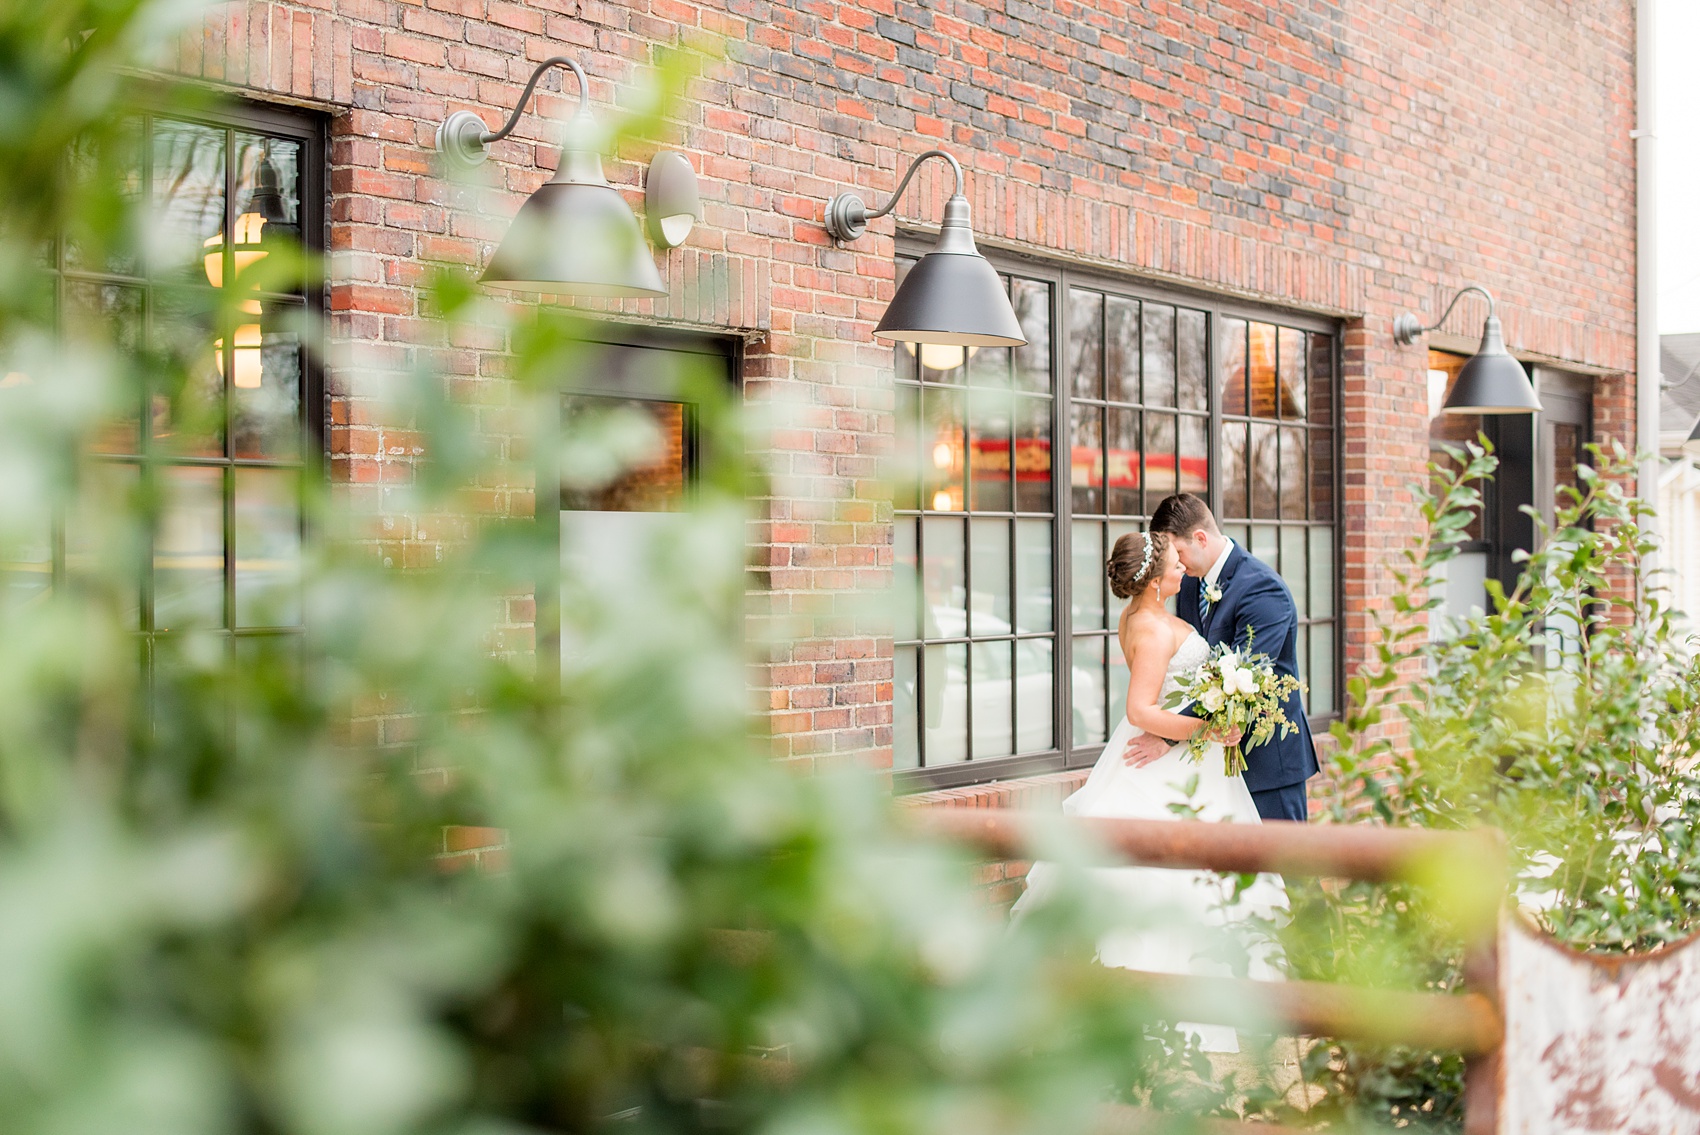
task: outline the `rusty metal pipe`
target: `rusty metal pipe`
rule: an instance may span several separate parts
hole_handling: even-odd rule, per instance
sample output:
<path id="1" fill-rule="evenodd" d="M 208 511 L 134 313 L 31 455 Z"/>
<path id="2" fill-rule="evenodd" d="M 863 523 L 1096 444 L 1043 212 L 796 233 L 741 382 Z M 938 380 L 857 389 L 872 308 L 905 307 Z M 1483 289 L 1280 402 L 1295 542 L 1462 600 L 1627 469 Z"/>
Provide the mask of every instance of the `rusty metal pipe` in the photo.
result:
<path id="1" fill-rule="evenodd" d="M 1361 826 L 1273 823 L 1264 825 L 1077 818 L 1068 822 L 1135 864 L 1153 867 L 1245 872 L 1273 872 L 1291 876 L 1325 876 L 1374 881 L 1408 878 L 1418 865 L 1437 856 L 1465 860 L 1503 877 L 1504 848 L 1494 832 L 1442 832 Z M 997 858 L 1032 859 L 1031 832 L 1043 819 L 1020 811 L 931 808 L 910 809 L 905 818 L 927 832 L 973 845 Z"/>
<path id="2" fill-rule="evenodd" d="M 1317 982 L 1264 982 L 1241 979 L 1116 970 L 1116 976 L 1178 1019 L 1203 1023 L 1257 1027 L 1276 1021 L 1293 1035 L 1323 1037 L 1451 1051 L 1474 1055 L 1493 1051 L 1502 1043 L 1503 1024 L 1491 1001 L 1477 992 L 1458 995 L 1379 990 Z"/>
<path id="3" fill-rule="evenodd" d="M 1177 1115 L 1123 1105 L 1105 1105 L 1092 1129 L 1092 1135 L 1166 1135 L 1183 1131 L 1190 1135 L 1299 1135 L 1312 1130 L 1272 1124 L 1248 1124 L 1233 1120 Z"/>

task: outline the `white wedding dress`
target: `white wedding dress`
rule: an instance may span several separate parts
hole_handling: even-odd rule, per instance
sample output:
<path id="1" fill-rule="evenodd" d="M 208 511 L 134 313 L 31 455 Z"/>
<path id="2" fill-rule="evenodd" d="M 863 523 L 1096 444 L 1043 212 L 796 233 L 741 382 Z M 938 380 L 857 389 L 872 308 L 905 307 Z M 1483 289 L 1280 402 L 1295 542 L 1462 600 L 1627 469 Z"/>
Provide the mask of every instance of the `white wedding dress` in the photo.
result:
<path id="1" fill-rule="evenodd" d="M 1093 869 L 1090 876 L 1128 916 L 1128 927 L 1107 932 L 1098 941 L 1098 959 L 1104 966 L 1156 972 L 1280 980 L 1280 950 L 1251 920 L 1284 918 L 1288 906 L 1280 877 L 1263 874 L 1232 903 L 1233 880 L 1209 872 L 1133 867 Z M 1169 805 L 1188 805 L 1203 822 L 1262 823 L 1242 777 L 1224 775 L 1222 745 L 1212 743 L 1196 764 L 1187 759 L 1188 743 L 1177 744 L 1158 760 L 1136 769 L 1122 759 L 1128 741 L 1141 732 L 1123 716 L 1085 784 L 1062 804 L 1065 815 L 1171 821 L 1181 819 Z M 1182 643 L 1168 665 L 1158 705 L 1175 689 L 1177 676 L 1202 664 L 1210 652 L 1206 642 L 1196 631 Z M 1058 866 L 1040 861 L 1030 869 L 1027 889 L 1015 907 L 1016 915 L 1040 901 L 1057 879 Z M 1205 1051 L 1238 1052 L 1235 1030 L 1231 1027 L 1182 1023 Z M 1227 936 L 1237 938 L 1245 953 L 1240 971 L 1226 959 L 1238 950 L 1222 948 Z M 1198 782 L 1189 796 L 1187 785 L 1194 776 Z"/>

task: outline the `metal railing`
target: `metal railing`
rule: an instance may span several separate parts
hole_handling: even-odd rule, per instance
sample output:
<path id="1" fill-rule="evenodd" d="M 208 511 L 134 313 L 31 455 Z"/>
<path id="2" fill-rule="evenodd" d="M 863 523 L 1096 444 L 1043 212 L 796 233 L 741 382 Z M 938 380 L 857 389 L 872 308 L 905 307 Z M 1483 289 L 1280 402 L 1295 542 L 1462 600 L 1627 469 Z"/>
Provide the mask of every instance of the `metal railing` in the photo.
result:
<path id="1" fill-rule="evenodd" d="M 1459 994 L 1402 992 L 1309 981 L 1275 982 L 1122 970 L 1127 981 L 1177 1018 L 1204 1024 L 1248 1025 L 1262 1029 L 1277 1021 L 1289 1034 L 1462 1052 L 1466 1058 L 1465 1135 L 1493 1135 L 1497 1122 L 1500 1056 L 1505 1030 L 1498 998 L 1495 920 L 1484 919 L 1466 944 L 1465 991 Z M 1268 872 L 1290 877 L 1325 877 L 1375 882 L 1421 881 L 1438 863 L 1464 865 L 1502 896 L 1505 877 L 1505 847 L 1497 831 L 1443 832 L 1363 826 L 1287 824 L 1242 825 L 1181 820 L 1161 821 L 1076 818 L 1063 821 L 1134 866 L 1243 873 Z M 994 859 L 1032 859 L 1035 832 L 1059 822 L 1056 816 L 1002 810 L 925 807 L 910 811 L 907 818 L 925 832 L 970 846 Z M 1155 1118 L 1113 1108 L 1107 1130 L 1135 1132 Z M 1280 1129 L 1229 1124 L 1222 1131 Z"/>

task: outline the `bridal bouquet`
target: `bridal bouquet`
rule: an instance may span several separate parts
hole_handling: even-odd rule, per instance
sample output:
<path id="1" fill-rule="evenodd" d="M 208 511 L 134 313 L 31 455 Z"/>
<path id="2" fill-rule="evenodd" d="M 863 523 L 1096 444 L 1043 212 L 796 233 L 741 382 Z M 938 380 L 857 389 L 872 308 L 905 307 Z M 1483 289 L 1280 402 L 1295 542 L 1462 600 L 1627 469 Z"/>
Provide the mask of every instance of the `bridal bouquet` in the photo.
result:
<path id="1" fill-rule="evenodd" d="M 1306 688 L 1296 677 L 1280 675 L 1267 655 L 1250 653 L 1251 640 L 1248 636 L 1245 651 L 1237 651 L 1225 643 L 1213 647 L 1209 658 L 1190 673 L 1179 675 L 1169 709 L 1191 702 L 1192 712 L 1206 722 L 1206 727 L 1195 732 L 1189 742 L 1188 757 L 1196 763 L 1211 743 L 1210 735 L 1222 735 L 1237 727 L 1242 733 L 1241 745 L 1224 745 L 1224 775 L 1235 776 L 1246 770 L 1242 749 L 1264 743 L 1278 731 L 1285 738 L 1298 728 L 1287 718 L 1283 706 L 1287 697 Z"/>

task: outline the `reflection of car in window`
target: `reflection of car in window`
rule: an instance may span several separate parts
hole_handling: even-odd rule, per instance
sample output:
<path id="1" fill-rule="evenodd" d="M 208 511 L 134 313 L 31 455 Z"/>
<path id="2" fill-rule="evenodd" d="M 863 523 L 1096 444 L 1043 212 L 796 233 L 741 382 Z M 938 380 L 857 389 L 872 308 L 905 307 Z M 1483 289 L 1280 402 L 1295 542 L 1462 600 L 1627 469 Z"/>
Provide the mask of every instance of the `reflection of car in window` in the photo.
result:
<path id="1" fill-rule="evenodd" d="M 967 693 L 971 693 L 977 721 L 989 717 L 1006 722 L 1014 709 L 1014 753 L 1041 752 L 1055 748 L 1053 681 L 1054 638 L 1048 637 L 1013 639 L 999 638 L 1013 633 L 1007 622 L 985 613 L 976 612 L 973 626 L 978 636 L 965 651 L 932 644 L 925 651 L 926 720 L 929 726 L 927 765 L 950 763 L 967 758 Z M 926 610 L 926 637 L 950 640 L 967 638 L 967 614 L 961 607 L 935 605 Z M 1103 704 L 1099 677 L 1088 670 L 1071 666 L 1072 702 L 1076 705 Z M 916 704 L 915 678 L 904 681 L 895 694 L 899 706 Z M 976 760 L 1010 754 L 1006 752 L 974 752 Z"/>

